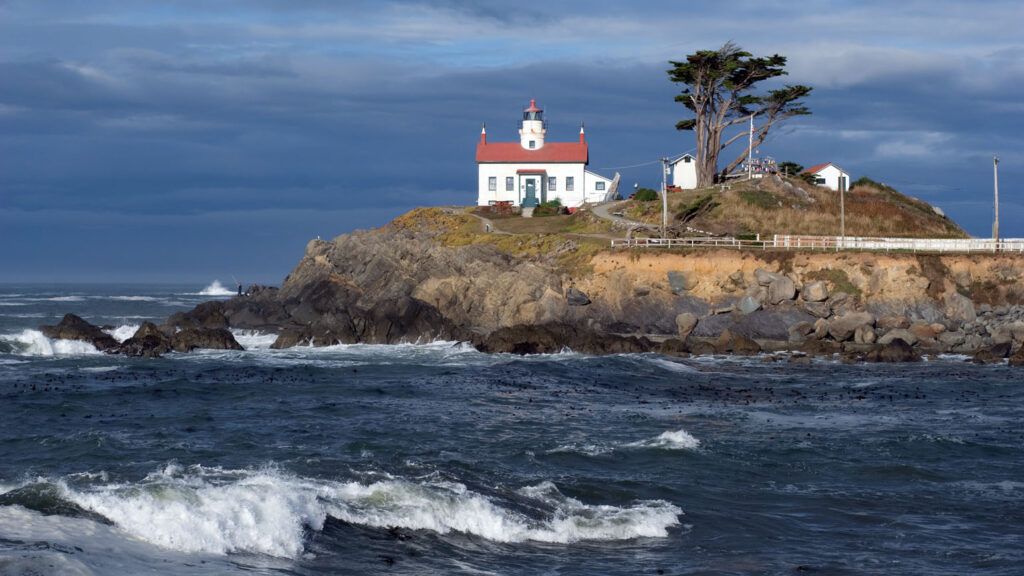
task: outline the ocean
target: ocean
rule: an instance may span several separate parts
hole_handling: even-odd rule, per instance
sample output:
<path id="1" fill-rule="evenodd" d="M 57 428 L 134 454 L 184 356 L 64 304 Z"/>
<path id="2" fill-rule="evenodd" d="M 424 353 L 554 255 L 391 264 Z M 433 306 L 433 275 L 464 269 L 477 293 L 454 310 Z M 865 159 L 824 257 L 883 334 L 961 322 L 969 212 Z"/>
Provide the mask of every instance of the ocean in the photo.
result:
<path id="1" fill-rule="evenodd" d="M 51 342 L 36 329 L 72 311 L 124 340 L 144 320 L 156 320 L 231 292 L 217 286 L 99 285 L 67 286 L 0 285 L 0 574 L 123 575 L 156 574 L 887 574 L 1024 574 L 1024 369 L 967 364 L 964 358 L 944 357 L 913 365 L 850 365 L 824 360 L 792 362 L 781 356 L 672 358 L 650 354 L 594 357 L 571 353 L 526 357 L 481 354 L 465 344 L 446 342 L 389 346 L 358 345 L 270 350 L 274 335 L 235 332 L 245 352 L 207 351 L 146 360 L 104 355 L 79 342 Z"/>

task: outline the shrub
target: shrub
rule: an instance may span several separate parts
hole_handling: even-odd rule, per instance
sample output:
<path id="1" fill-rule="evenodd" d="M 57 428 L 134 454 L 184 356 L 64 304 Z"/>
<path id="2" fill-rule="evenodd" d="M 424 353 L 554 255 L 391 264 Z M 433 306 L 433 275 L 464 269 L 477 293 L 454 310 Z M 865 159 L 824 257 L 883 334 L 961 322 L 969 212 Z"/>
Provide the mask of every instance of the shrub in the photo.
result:
<path id="1" fill-rule="evenodd" d="M 642 202 L 648 202 L 657 200 L 660 198 L 660 194 L 656 191 L 652 189 L 648 188 L 639 188 L 634 195 L 634 200 Z"/>

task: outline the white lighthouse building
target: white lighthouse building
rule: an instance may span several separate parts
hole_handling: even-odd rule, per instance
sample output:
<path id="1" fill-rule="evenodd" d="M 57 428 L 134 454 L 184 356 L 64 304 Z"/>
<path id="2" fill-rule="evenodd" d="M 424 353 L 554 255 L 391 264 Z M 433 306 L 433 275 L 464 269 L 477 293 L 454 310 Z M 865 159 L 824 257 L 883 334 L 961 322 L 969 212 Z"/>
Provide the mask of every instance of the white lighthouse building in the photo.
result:
<path id="1" fill-rule="evenodd" d="M 614 197 L 619 177 L 610 179 L 587 170 L 589 155 L 584 128 L 580 128 L 578 142 L 546 142 L 547 123 L 535 101 L 531 100 L 524 112 L 519 132 L 520 142 L 488 142 L 486 128 L 482 129 L 476 153 L 478 168 L 478 205 L 485 206 L 503 203 L 530 208 L 557 198 L 563 206 L 576 207 L 586 202 L 599 202 Z"/>

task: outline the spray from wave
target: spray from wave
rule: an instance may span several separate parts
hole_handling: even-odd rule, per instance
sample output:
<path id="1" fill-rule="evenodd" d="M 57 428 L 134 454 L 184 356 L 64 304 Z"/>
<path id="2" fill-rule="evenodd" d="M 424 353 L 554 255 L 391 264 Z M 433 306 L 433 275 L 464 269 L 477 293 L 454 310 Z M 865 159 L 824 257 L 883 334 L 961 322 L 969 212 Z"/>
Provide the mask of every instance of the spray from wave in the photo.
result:
<path id="1" fill-rule="evenodd" d="M 74 340 L 52 340 L 37 330 L 27 329 L 15 334 L 0 335 L 0 352 L 25 356 L 44 356 L 48 357 L 57 356 L 90 355 L 101 354 L 95 347 L 86 342 Z"/>
<path id="2" fill-rule="evenodd" d="M 700 441 L 683 429 L 672 431 L 667 431 L 654 438 L 626 444 L 624 446 L 632 448 L 655 448 L 677 450 L 695 449 L 700 447 Z"/>
<path id="3" fill-rule="evenodd" d="M 197 295 L 208 296 L 231 296 L 235 294 L 235 292 L 224 287 L 216 278 L 212 283 L 197 293 Z"/>
<path id="4" fill-rule="evenodd" d="M 508 496 L 524 504 L 513 509 L 455 482 L 423 481 L 389 477 L 373 482 L 311 480 L 272 470 L 226 470 L 196 466 L 186 468 L 170 465 L 137 483 L 96 485 L 88 488 L 73 488 L 63 481 L 56 482 L 63 499 L 114 523 L 118 528 L 145 542 L 184 552 L 229 553 L 242 552 L 294 558 L 303 552 L 305 530 L 321 530 L 328 516 L 368 527 L 428 530 L 441 534 L 460 532 L 499 542 L 535 541 L 565 543 L 593 540 L 626 540 L 644 537 L 667 537 L 668 529 L 679 524 L 680 508 L 663 501 L 638 501 L 625 506 L 591 505 L 563 495 L 551 481 L 509 492 Z M 535 510 L 532 517 L 519 510 Z"/>

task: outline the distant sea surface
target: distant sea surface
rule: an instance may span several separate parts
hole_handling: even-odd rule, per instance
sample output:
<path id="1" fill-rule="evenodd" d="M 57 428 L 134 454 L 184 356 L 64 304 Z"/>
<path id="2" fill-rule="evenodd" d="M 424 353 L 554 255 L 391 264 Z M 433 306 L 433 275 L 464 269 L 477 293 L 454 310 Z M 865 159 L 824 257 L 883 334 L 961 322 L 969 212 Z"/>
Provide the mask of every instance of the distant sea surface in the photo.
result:
<path id="1" fill-rule="evenodd" d="M 0 574 L 418 574 L 1006 574 L 1024 574 L 1024 370 L 967 364 L 962 358 L 943 358 L 914 365 L 847 365 L 823 360 L 801 365 L 767 357 L 674 359 L 650 354 L 592 357 L 570 353 L 531 357 L 486 355 L 454 342 L 391 346 L 360 345 L 270 350 L 274 335 L 238 332 L 244 352 L 209 351 L 144 360 L 104 355 L 81 343 L 48 341 L 36 328 L 71 311 L 125 339 L 137 325 L 230 293 L 215 286 L 0 286 Z"/>

